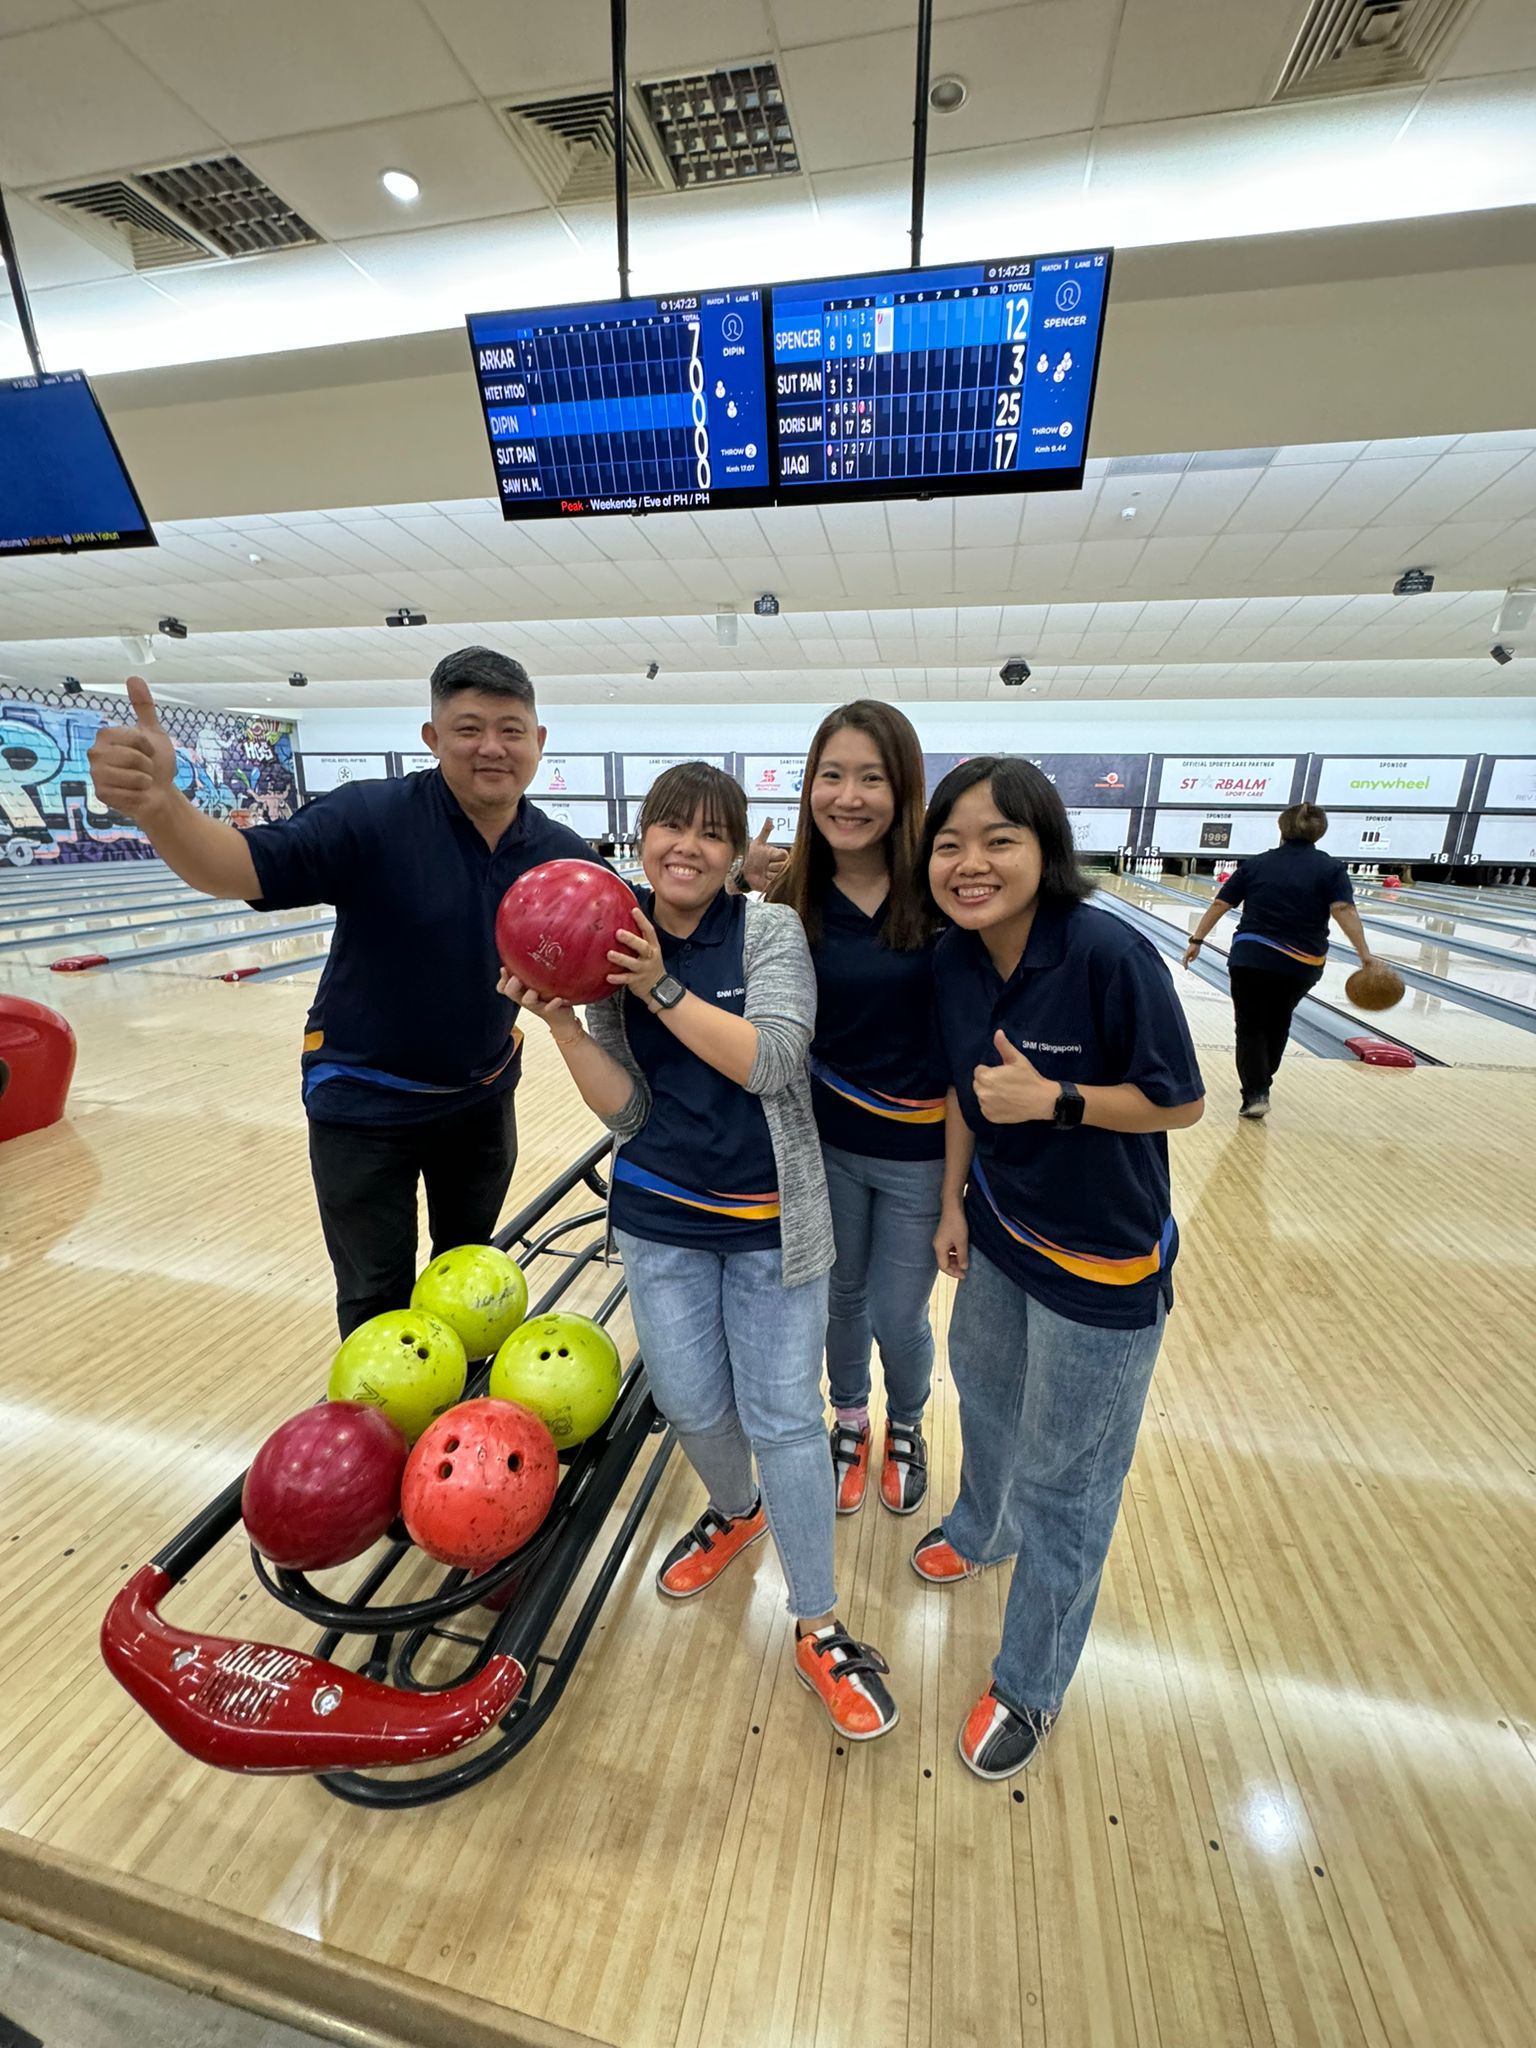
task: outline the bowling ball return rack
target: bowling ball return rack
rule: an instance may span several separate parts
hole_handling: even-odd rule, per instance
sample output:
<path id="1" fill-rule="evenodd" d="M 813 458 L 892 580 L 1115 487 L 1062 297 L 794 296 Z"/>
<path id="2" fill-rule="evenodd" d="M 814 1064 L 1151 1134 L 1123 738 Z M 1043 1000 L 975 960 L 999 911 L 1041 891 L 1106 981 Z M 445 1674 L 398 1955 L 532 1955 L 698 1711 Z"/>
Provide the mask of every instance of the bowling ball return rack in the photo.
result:
<path id="1" fill-rule="evenodd" d="M 467 1790 L 499 1770 L 531 1741 L 554 1711 L 626 1558 L 674 1447 L 637 1355 L 624 1373 L 614 1411 L 600 1432 L 561 1455 L 562 1479 L 550 1516 L 523 1548 L 480 1573 L 447 1568 L 433 1593 L 391 1603 L 387 1583 L 407 1561 L 422 1559 L 397 1521 L 347 1599 L 322 1591 L 301 1572 L 274 1567 L 251 1548 L 257 1580 L 278 1602 L 322 1630 L 314 1650 L 186 1630 L 163 1620 L 158 1606 L 220 1542 L 241 1527 L 242 1472 L 125 1584 L 107 1611 L 101 1630 L 102 1655 L 114 1676 L 166 1734 L 201 1762 L 238 1773 L 310 1775 L 345 1802 L 376 1808 L 414 1808 Z M 606 1187 L 599 1170 L 609 1148 L 603 1140 L 578 1157 L 493 1239 L 539 1281 L 554 1273 L 528 1315 L 549 1312 L 606 1253 Z M 649 1440 L 659 1441 L 556 1649 L 545 1648 Z M 461 1648 L 464 1659 L 452 1677 L 431 1679 L 422 1669 L 436 1645 Z M 549 1222 L 550 1212 L 579 1186 L 599 1197 L 601 1205 Z M 626 1295 L 621 1277 L 593 1313 L 605 1325 Z M 490 1363 L 472 1367 L 464 1399 L 484 1392 Z M 335 1661 L 342 1644 L 360 1638 L 366 1654 L 355 1665 Z M 399 1769 L 438 1763 L 442 1768 L 403 1777 Z"/>

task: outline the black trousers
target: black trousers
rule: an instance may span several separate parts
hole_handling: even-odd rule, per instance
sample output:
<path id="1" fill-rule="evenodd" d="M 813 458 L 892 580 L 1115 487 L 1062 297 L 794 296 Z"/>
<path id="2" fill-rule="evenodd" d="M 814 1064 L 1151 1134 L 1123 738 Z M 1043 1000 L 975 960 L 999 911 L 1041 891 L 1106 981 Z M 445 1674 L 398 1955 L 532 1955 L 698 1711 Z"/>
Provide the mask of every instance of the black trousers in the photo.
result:
<path id="1" fill-rule="evenodd" d="M 336 1279 L 338 1324 L 343 1337 L 378 1313 L 406 1307 L 418 1270 L 418 1180 L 425 1183 L 432 1256 L 461 1244 L 489 1241 L 513 1176 L 517 1147 L 514 1093 L 508 1090 L 453 1115 L 408 1126 L 367 1126 L 310 1122 L 310 1161 L 322 1226 Z"/>
<path id="2" fill-rule="evenodd" d="M 1267 1095 L 1286 1048 L 1292 1015 L 1311 984 L 1300 976 L 1249 967 L 1229 966 L 1229 982 L 1236 1024 L 1236 1062 L 1244 1104 Z"/>

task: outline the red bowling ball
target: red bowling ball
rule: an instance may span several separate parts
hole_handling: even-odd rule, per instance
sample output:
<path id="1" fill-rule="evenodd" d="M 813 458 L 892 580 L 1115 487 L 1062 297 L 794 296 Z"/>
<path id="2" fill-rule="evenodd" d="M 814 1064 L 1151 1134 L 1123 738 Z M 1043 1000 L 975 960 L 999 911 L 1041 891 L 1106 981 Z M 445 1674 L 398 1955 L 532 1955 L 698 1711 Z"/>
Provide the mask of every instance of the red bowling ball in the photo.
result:
<path id="1" fill-rule="evenodd" d="M 554 1440 L 541 1420 L 519 1404 L 481 1397 L 461 1404 L 431 1424 L 412 1450 L 402 1485 L 401 1513 L 414 1543 L 439 1563 L 478 1571 L 510 1555 L 538 1531 L 553 1504 L 559 1480 L 559 1462 Z"/>
<path id="2" fill-rule="evenodd" d="M 618 947 L 618 932 L 634 927 L 637 899 L 627 884 L 610 870 L 579 859 L 546 862 L 520 877 L 504 895 L 495 922 L 496 947 L 503 964 L 516 979 L 542 997 L 585 1005 L 613 994 L 607 978 L 614 971 L 607 954 Z"/>
<path id="3" fill-rule="evenodd" d="M 385 1533 L 398 1512 L 401 1484 L 409 1449 L 405 1434 L 381 1410 L 361 1402 L 322 1402 L 285 1421 L 263 1444 L 247 1474 L 242 1497 L 242 1516 L 254 1546 L 275 1565 L 302 1571 L 327 1569 L 358 1557 Z"/>

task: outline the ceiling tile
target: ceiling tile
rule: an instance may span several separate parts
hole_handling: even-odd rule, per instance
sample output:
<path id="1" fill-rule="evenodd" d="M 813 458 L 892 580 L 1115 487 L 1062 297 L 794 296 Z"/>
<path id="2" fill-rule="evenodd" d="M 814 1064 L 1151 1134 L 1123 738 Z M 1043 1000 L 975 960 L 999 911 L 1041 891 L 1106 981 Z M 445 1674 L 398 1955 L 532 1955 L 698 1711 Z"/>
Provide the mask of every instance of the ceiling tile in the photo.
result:
<path id="1" fill-rule="evenodd" d="M 465 99 L 469 80 L 413 0 L 259 0 L 149 0 L 112 15 L 111 29 L 178 98 L 235 144 L 296 135 L 460 102 Z"/>
<path id="2" fill-rule="evenodd" d="M 165 87 L 98 22 L 78 20 L 7 39 L 0 67 L 0 176 L 8 185 L 24 187 L 77 181 L 110 170 L 165 163 L 222 147 L 217 132 Z"/>
<path id="3" fill-rule="evenodd" d="M 1274 7 L 1271 0 L 1128 0 L 1115 46 L 1103 116 L 1106 126 L 1251 106 L 1267 98 L 1284 62 L 1294 28 L 1294 10 Z"/>
<path id="4" fill-rule="evenodd" d="M 423 0 L 424 7 L 479 90 L 491 96 L 524 99 L 565 89 L 604 86 L 609 80 L 609 9 L 603 0 L 561 0 L 551 7 L 509 6 L 505 0 Z M 683 74 L 705 65 L 768 55 L 775 42 L 762 0 L 712 0 L 706 15 L 681 6 L 640 5 L 629 12 L 627 50 L 629 75 L 637 80 Z"/>
<path id="5" fill-rule="evenodd" d="M 544 196 L 493 113 L 477 101 L 386 121 L 346 127 L 288 141 L 248 146 L 242 154 L 259 175 L 322 234 L 334 239 L 386 234 L 543 208 Z M 420 198 L 406 206 L 391 198 L 380 184 L 381 172 L 392 167 L 410 172 L 421 186 Z"/>

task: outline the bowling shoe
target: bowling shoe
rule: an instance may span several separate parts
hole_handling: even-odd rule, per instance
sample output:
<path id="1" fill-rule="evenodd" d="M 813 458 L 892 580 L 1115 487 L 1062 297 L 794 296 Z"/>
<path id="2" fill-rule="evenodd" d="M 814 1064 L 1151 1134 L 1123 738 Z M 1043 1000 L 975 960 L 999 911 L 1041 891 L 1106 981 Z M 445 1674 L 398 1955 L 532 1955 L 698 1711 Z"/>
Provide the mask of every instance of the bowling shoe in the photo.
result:
<path id="1" fill-rule="evenodd" d="M 911 1556 L 911 1564 L 918 1575 L 930 1584 L 948 1586 L 975 1577 L 994 1566 L 975 1564 L 961 1557 L 946 1538 L 941 1524 L 919 1541 Z"/>
<path id="2" fill-rule="evenodd" d="M 709 1506 L 690 1531 L 666 1554 L 655 1580 L 659 1592 L 671 1599 L 688 1599 L 707 1589 L 740 1553 L 767 1534 L 766 1516 L 760 1500 L 747 1515 L 725 1519 Z"/>
<path id="3" fill-rule="evenodd" d="M 838 1734 L 851 1741 L 872 1740 L 889 1731 L 899 1721 L 899 1710 L 882 1680 L 889 1667 L 876 1650 L 853 1639 L 838 1621 L 812 1634 L 798 1635 L 795 1646 L 796 1674 L 800 1682 L 820 1698 Z"/>
<path id="4" fill-rule="evenodd" d="M 1244 1102 L 1239 1113 L 1241 1118 L 1245 1120 L 1262 1121 L 1268 1116 L 1270 1108 L 1270 1098 L 1265 1094 Z"/>
<path id="5" fill-rule="evenodd" d="M 926 1497 L 928 1486 L 927 1451 L 920 1425 L 890 1424 L 886 1425 L 880 1484 L 881 1504 L 893 1514 L 907 1515 L 916 1511 Z"/>
<path id="6" fill-rule="evenodd" d="M 870 1445 L 870 1429 L 868 1423 L 861 1429 L 837 1422 L 830 1431 L 830 1446 L 836 1484 L 836 1506 L 838 1515 L 850 1515 L 858 1512 L 863 1506 L 867 1481 Z"/>
<path id="7" fill-rule="evenodd" d="M 1026 1766 L 1039 1751 L 1055 1723 L 1056 1714 L 1037 1710 L 1019 1711 L 1004 1703 L 990 1687 L 972 1710 L 958 1733 L 957 1748 L 962 1761 L 976 1776 L 990 1780 L 1005 1779 Z"/>

